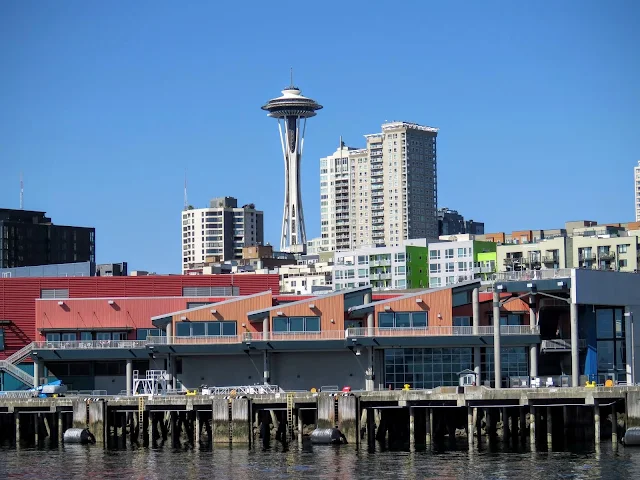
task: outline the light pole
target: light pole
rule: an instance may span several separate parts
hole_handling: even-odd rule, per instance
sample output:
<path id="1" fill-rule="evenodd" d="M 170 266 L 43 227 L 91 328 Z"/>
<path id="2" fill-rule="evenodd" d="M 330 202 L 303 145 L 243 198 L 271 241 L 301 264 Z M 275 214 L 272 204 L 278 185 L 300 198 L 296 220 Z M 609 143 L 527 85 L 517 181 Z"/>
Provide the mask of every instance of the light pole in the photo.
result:
<path id="1" fill-rule="evenodd" d="M 631 346 L 631 376 L 632 384 L 635 384 L 635 353 L 634 349 L 635 349 L 634 327 L 633 316 L 633 312 L 625 312 L 624 315 L 625 317 L 629 318 L 630 324 Z"/>

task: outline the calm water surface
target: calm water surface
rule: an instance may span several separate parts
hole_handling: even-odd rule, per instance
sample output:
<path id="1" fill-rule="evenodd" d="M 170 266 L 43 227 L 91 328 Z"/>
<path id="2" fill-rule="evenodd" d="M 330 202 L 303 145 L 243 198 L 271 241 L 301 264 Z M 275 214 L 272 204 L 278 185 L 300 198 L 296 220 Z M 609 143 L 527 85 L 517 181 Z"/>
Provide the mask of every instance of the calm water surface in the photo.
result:
<path id="1" fill-rule="evenodd" d="M 111 478 L 126 479 L 239 479 L 244 480 L 316 478 L 321 479 L 374 479 L 387 478 L 410 479 L 483 479 L 520 478 L 529 480 L 540 479 L 618 479 L 629 480 L 640 477 L 640 448 L 635 449 L 620 447 L 614 452 L 607 443 L 599 451 L 539 453 L 524 452 L 520 453 L 451 451 L 441 453 L 425 452 L 384 452 L 368 453 L 350 446 L 334 447 L 318 447 L 303 451 L 296 449 L 283 452 L 276 447 L 270 450 L 217 447 L 210 451 L 174 450 L 166 448 L 151 450 L 146 449 L 109 451 L 93 446 L 71 446 L 50 450 L 20 449 L 0 449 L 0 479 L 44 478 L 51 479 L 98 480 Z"/>

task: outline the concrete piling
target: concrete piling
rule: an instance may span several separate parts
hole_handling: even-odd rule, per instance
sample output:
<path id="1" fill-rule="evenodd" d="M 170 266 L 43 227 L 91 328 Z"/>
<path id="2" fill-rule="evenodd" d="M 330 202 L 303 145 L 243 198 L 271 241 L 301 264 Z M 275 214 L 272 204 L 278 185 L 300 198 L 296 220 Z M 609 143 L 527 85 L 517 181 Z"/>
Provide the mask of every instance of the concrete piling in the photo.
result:
<path id="1" fill-rule="evenodd" d="M 97 444 L 107 445 L 108 433 L 106 418 L 107 418 L 107 402 L 102 400 L 89 403 L 88 408 L 88 427 L 90 432 L 94 435 Z M 74 427 L 75 425 L 75 411 L 74 409 Z M 86 427 L 78 427 L 82 429 Z M 113 427 L 116 427 L 115 422 Z"/>
<path id="2" fill-rule="evenodd" d="M 348 443 L 355 444 L 359 444 L 359 418 L 357 397 L 353 396 L 340 396 L 338 399 L 338 415 L 337 424 L 339 429 L 345 436 Z"/>
<path id="3" fill-rule="evenodd" d="M 431 446 L 432 441 L 433 437 L 433 410 L 427 407 L 425 417 L 425 440 L 427 447 Z"/>
<path id="4" fill-rule="evenodd" d="M 415 407 L 411 406 L 409 409 L 409 439 L 410 451 L 415 451 Z"/>
<path id="5" fill-rule="evenodd" d="M 251 439 L 250 430 L 250 404 L 248 399 L 244 398 L 232 399 L 231 438 L 232 444 L 245 444 L 250 443 Z"/>
<path id="6" fill-rule="evenodd" d="M 553 430 L 552 411 L 552 407 L 546 407 L 546 418 L 547 440 L 547 447 L 550 452 L 553 447 Z"/>
<path id="7" fill-rule="evenodd" d="M 333 396 L 321 395 L 317 397 L 317 428 L 332 428 L 336 426 L 335 410 L 334 405 L 335 405 Z"/>
<path id="8" fill-rule="evenodd" d="M 600 407 L 597 403 L 594 407 L 594 440 L 596 445 L 599 445 L 601 440 L 601 426 Z"/>
<path id="9" fill-rule="evenodd" d="M 536 425 L 537 417 L 536 419 L 537 411 L 536 407 L 530 407 L 529 424 L 529 442 L 533 450 L 536 445 Z"/>
<path id="10" fill-rule="evenodd" d="M 229 414 L 228 399 L 212 399 L 212 443 L 230 443 Z"/>

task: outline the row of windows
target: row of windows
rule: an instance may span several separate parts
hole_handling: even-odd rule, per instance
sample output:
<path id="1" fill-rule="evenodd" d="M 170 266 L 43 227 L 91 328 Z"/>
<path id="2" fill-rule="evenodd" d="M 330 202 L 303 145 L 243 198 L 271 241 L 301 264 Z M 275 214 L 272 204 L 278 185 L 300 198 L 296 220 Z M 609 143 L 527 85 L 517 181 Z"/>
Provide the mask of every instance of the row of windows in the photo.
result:
<path id="1" fill-rule="evenodd" d="M 320 317 L 316 316 L 311 317 L 277 317 L 273 319 L 273 332 L 320 332 Z"/>
<path id="2" fill-rule="evenodd" d="M 428 312 L 398 312 L 382 313 L 382 312 L 378 314 L 378 328 L 419 328 L 428 326 Z"/>
<path id="3" fill-rule="evenodd" d="M 136 335 L 137 340 L 146 340 L 148 336 L 149 337 L 155 337 L 166 336 L 166 331 L 163 329 L 138 329 Z"/>
<path id="4" fill-rule="evenodd" d="M 52 342 L 59 341 L 89 341 L 96 340 L 100 341 L 113 340 L 126 340 L 128 336 L 127 332 L 114 332 L 108 331 L 104 332 L 83 331 L 79 332 L 50 332 L 46 333 L 46 341 Z"/>
<path id="5" fill-rule="evenodd" d="M 178 322 L 176 325 L 176 336 L 182 337 L 199 336 L 233 336 L 237 335 L 237 321 L 217 321 L 215 322 Z"/>

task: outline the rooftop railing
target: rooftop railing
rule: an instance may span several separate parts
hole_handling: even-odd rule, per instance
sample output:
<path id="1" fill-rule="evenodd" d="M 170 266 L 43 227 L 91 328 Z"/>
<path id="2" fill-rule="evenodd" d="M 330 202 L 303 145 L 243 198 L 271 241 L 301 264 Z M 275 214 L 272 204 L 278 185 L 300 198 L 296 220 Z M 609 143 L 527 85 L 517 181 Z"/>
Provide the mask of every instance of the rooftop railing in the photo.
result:
<path id="1" fill-rule="evenodd" d="M 571 269 L 546 269 L 542 270 L 531 270 L 507 272 L 499 272 L 495 274 L 495 279 L 497 282 L 506 281 L 521 281 L 536 280 L 555 279 L 570 278 L 571 274 Z"/>

